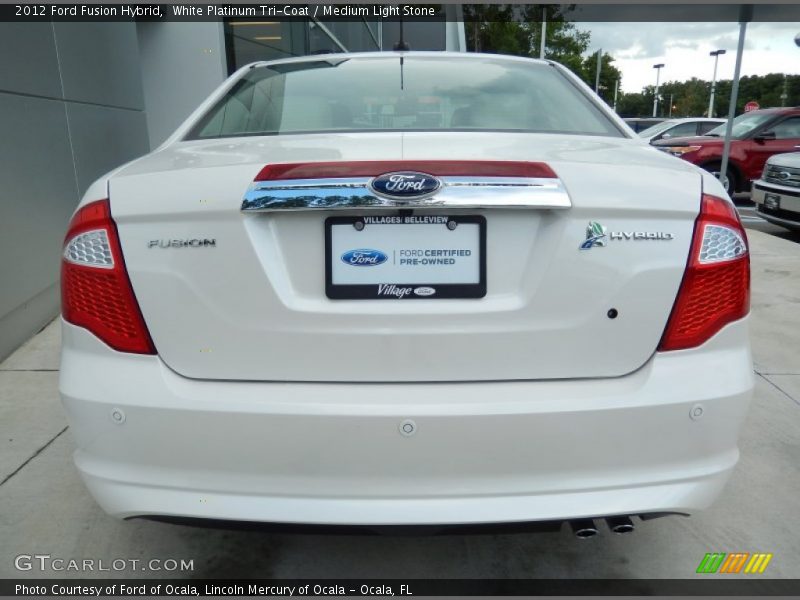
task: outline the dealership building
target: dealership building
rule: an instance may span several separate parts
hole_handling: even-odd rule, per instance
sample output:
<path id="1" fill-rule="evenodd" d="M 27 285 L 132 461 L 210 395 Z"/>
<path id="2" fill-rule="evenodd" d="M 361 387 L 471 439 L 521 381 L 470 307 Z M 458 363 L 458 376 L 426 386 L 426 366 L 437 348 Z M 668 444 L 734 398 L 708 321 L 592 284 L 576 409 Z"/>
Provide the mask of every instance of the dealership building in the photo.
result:
<path id="1" fill-rule="evenodd" d="M 305 19 L 284 21 L 268 19 L 230 19 L 214 22 L 54 22 L 0 23 L 0 170 L 3 182 L 0 209 L 0 282 L 0 361 L 57 314 L 59 309 L 58 277 L 62 239 L 69 219 L 85 189 L 100 175 L 155 148 L 233 71 L 250 62 L 329 52 L 392 50 L 401 35 L 399 22 L 365 18 L 345 20 Z M 444 19 L 404 22 L 403 39 L 414 50 L 465 50 L 464 29 L 459 7 L 448 5 Z"/>

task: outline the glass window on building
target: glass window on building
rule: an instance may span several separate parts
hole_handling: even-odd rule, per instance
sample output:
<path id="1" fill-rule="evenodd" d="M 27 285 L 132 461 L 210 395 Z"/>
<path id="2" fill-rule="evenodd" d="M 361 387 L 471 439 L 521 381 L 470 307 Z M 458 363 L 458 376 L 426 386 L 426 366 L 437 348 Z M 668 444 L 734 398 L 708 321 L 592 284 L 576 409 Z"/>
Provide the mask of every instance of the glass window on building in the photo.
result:
<path id="1" fill-rule="evenodd" d="M 423 51 L 442 51 L 447 49 L 446 42 L 446 23 L 443 16 L 439 19 L 424 21 L 412 21 L 404 23 L 403 39 L 412 50 Z M 400 23 L 396 21 L 384 21 L 383 26 L 382 45 L 384 50 L 392 50 L 400 38 Z"/>
<path id="2" fill-rule="evenodd" d="M 302 25 L 297 23 L 273 21 L 239 20 L 230 20 L 225 22 L 224 26 L 229 69 L 231 72 L 246 64 L 261 60 L 271 60 L 290 57 L 300 54 L 292 43 L 295 36 L 292 31 L 292 25 Z"/>
<path id="3" fill-rule="evenodd" d="M 381 49 L 380 39 L 382 26 L 379 22 L 362 20 L 357 22 L 341 21 L 330 21 L 320 20 L 309 22 L 309 54 L 329 52 L 357 52 L 376 51 Z"/>
<path id="4" fill-rule="evenodd" d="M 377 51 L 382 48 L 382 24 L 376 20 L 342 21 L 327 21 L 312 19 L 300 21 L 263 21 L 240 19 L 225 20 L 224 26 L 228 67 L 230 73 L 247 64 L 254 62 L 314 54 L 345 52 Z"/>

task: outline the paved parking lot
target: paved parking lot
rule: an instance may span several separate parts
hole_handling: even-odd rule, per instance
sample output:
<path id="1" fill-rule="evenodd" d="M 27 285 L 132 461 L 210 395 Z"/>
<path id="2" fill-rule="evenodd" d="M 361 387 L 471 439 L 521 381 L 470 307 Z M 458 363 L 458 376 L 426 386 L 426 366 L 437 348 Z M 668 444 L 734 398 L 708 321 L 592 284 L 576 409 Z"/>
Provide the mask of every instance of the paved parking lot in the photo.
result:
<path id="1" fill-rule="evenodd" d="M 616 537 L 603 528 L 599 537 L 579 541 L 564 529 L 559 533 L 528 533 L 422 536 L 373 536 L 270 533 L 203 529 L 137 520 L 124 522 L 107 517 L 89 497 L 71 464 L 73 444 L 57 395 L 59 323 L 53 322 L 0 366 L 0 577 L 39 577 L 40 571 L 17 572 L 13 563 L 18 554 L 47 554 L 60 558 L 129 559 L 173 558 L 194 560 L 193 578 L 230 577 L 273 577 L 528 578 L 533 577 L 690 578 L 706 552 L 773 552 L 766 576 L 800 577 L 800 539 L 795 530 L 800 489 L 800 249 L 800 236 L 780 233 L 780 237 L 757 229 L 768 229 L 755 222 L 750 232 L 753 270 L 752 336 L 757 380 L 755 399 L 742 435 L 740 464 L 722 497 L 712 509 L 691 518 L 673 517 L 638 524 L 635 533 Z M 174 574 L 130 571 L 113 575 L 156 576 Z M 88 576 L 92 573 L 48 573 L 44 575 Z"/>

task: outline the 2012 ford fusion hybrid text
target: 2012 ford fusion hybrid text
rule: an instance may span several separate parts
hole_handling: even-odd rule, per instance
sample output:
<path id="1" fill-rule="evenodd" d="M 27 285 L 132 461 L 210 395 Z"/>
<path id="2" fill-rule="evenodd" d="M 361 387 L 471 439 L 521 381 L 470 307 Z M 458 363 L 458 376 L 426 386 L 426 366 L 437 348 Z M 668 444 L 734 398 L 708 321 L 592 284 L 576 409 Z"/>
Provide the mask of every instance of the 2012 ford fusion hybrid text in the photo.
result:
<path id="1" fill-rule="evenodd" d="M 60 389 L 77 445 L 75 463 L 96 501 L 114 517 L 150 516 L 314 524 L 401 525 L 560 521 L 613 517 L 627 531 L 631 516 L 697 512 L 714 502 L 738 460 L 737 437 L 754 387 L 748 338 L 749 260 L 747 238 L 731 202 L 716 178 L 694 166 L 648 147 L 571 72 L 553 62 L 474 54 L 389 52 L 317 56 L 253 64 L 236 71 L 158 150 L 112 171 L 91 186 L 75 213 L 65 239 L 62 265 L 63 347 Z"/>

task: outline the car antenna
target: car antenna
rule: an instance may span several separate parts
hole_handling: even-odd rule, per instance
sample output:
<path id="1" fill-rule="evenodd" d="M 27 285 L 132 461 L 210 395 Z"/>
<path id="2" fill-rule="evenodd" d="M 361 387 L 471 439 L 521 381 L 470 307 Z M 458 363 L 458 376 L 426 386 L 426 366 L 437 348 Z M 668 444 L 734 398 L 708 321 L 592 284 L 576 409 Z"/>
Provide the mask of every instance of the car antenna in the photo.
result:
<path id="1" fill-rule="evenodd" d="M 399 29 L 399 40 L 395 44 L 393 48 L 394 51 L 410 51 L 410 47 L 404 39 L 404 24 L 402 16 L 399 22 L 400 31 Z"/>

